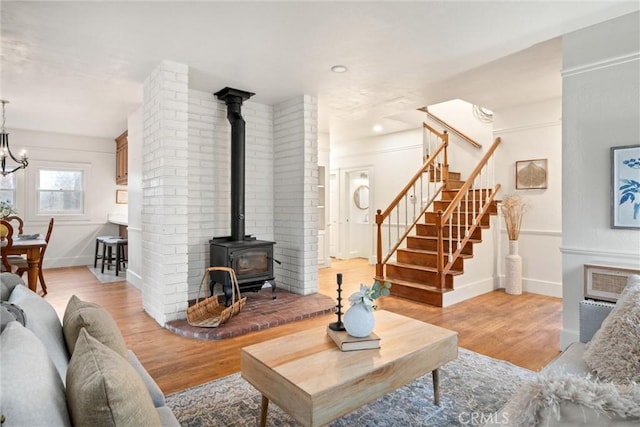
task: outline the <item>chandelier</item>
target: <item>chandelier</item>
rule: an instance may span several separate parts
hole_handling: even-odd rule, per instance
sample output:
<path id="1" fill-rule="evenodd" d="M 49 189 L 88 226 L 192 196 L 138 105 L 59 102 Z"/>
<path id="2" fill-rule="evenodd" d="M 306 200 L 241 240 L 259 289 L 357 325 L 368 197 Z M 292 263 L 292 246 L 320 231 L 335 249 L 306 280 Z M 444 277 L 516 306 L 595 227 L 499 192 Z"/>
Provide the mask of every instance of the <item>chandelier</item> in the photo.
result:
<path id="1" fill-rule="evenodd" d="M 26 151 L 22 151 L 19 158 L 16 158 L 10 149 L 9 145 L 8 134 L 5 128 L 5 105 L 10 102 L 5 100 L 0 100 L 2 104 L 2 126 L 0 132 L 0 155 L 1 175 L 5 176 L 18 170 L 26 168 L 28 165 L 28 161 L 26 155 Z M 10 165 L 7 171 L 7 159 L 8 157 L 14 161 L 15 165 Z"/>

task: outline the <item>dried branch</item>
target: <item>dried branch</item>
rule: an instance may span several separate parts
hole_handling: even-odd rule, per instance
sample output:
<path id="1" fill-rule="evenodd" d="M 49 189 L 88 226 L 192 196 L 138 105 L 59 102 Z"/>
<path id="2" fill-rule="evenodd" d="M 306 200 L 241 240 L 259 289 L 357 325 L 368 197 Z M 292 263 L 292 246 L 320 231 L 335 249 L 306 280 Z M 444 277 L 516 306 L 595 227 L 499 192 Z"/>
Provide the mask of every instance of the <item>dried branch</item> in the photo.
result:
<path id="1" fill-rule="evenodd" d="M 527 205 L 518 195 L 509 195 L 503 199 L 501 208 L 502 214 L 505 220 L 506 227 L 509 240 L 518 240 L 524 212 L 526 211 Z"/>

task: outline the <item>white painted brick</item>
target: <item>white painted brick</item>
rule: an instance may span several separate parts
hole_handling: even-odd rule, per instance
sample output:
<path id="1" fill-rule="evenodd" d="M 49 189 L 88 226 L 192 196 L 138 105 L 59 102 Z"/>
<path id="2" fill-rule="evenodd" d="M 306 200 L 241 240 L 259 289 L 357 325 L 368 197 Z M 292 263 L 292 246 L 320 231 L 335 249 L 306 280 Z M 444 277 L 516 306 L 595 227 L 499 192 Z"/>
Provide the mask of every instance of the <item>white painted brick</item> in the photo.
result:
<path id="1" fill-rule="evenodd" d="M 186 88 L 188 68 L 180 64 L 163 62 L 145 82 L 144 99 L 143 231 L 144 237 L 143 249 L 150 255 L 142 263 L 149 275 L 151 294 L 145 297 L 145 309 L 160 322 L 185 315 L 186 299 L 195 297 L 209 257 L 208 240 L 214 236 L 228 235 L 230 227 L 230 126 L 226 118 L 226 106 L 209 93 Z M 262 239 L 276 240 L 276 257 L 284 262 L 283 266 L 276 266 L 278 286 L 301 293 L 308 293 L 317 288 L 316 255 L 314 251 L 317 245 L 317 209 L 304 210 L 314 206 L 317 196 L 308 197 L 305 190 L 315 189 L 317 164 L 312 164 L 317 157 L 316 108 L 314 97 L 301 96 L 273 107 L 248 101 L 242 106 L 246 125 L 246 232 Z M 162 257 L 173 257 L 172 262 Z"/>

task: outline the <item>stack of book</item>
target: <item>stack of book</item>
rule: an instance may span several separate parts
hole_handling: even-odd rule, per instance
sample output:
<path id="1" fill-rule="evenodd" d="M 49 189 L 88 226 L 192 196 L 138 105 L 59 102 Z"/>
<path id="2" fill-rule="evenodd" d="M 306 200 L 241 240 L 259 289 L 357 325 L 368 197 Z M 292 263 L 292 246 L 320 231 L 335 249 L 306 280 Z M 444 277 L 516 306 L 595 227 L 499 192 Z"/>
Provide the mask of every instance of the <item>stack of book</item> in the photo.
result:
<path id="1" fill-rule="evenodd" d="M 327 327 L 327 334 L 342 351 L 348 351 L 380 348 L 380 337 L 373 333 L 366 337 L 358 338 L 351 336 L 345 331 L 335 331 Z"/>

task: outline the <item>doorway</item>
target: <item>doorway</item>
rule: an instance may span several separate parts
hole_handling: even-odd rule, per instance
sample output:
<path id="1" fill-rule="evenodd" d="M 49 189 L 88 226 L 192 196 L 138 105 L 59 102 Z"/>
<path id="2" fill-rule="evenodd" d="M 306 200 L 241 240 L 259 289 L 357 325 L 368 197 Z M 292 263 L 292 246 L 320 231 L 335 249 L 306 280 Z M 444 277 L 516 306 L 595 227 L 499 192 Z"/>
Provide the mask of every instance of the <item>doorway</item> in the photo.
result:
<path id="1" fill-rule="evenodd" d="M 346 246 L 346 258 L 349 259 L 358 257 L 369 259 L 371 255 L 371 241 L 372 233 L 371 212 L 372 200 L 370 188 L 370 168 L 362 168 L 345 171 L 345 190 L 343 199 L 345 208 L 346 224 L 344 248 Z"/>

